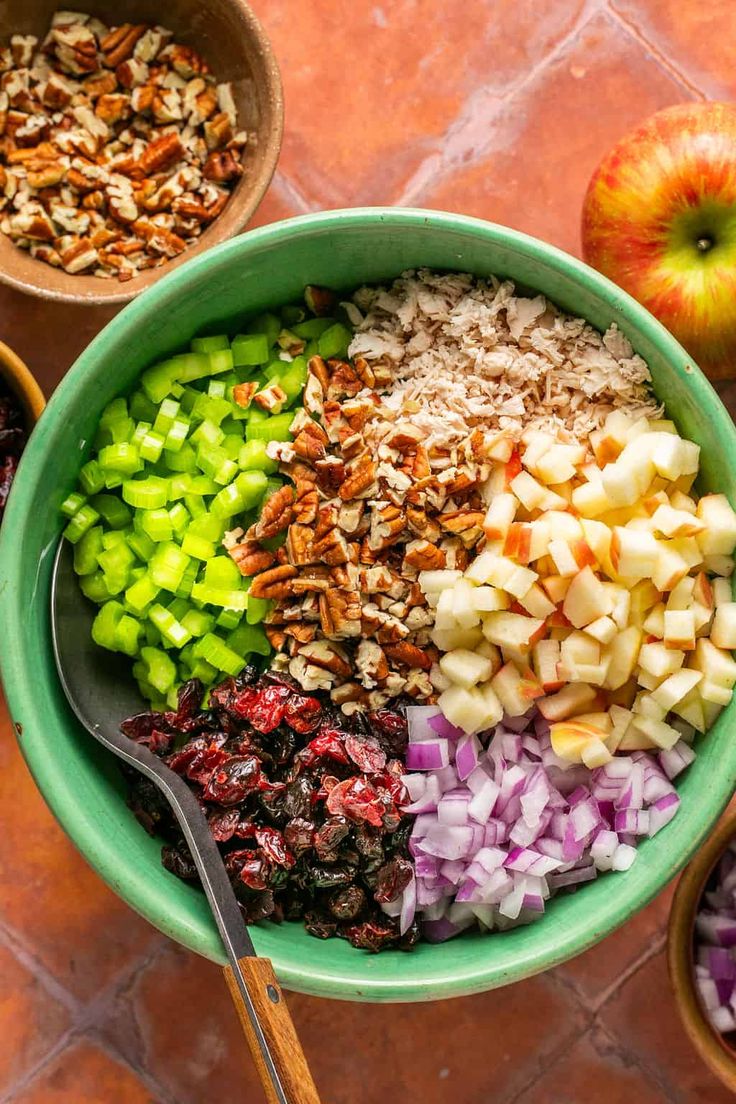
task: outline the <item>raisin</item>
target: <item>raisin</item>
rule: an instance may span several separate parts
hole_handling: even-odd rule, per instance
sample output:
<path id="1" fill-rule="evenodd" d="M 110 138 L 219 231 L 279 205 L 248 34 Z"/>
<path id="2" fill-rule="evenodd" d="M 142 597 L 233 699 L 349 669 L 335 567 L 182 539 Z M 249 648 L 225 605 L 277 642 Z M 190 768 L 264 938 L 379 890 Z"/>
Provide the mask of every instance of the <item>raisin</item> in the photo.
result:
<path id="1" fill-rule="evenodd" d="M 228 842 L 234 835 L 239 823 L 240 817 L 240 813 L 238 809 L 231 809 L 223 811 L 215 812 L 208 816 L 208 822 L 213 839 L 217 842 Z"/>
<path id="2" fill-rule="evenodd" d="M 295 817 L 285 826 L 284 835 L 286 843 L 290 849 L 297 857 L 313 848 L 315 833 L 315 823 L 301 817 Z"/>
<path id="3" fill-rule="evenodd" d="M 367 719 L 375 736 L 388 755 L 401 758 L 405 757 L 408 741 L 408 724 L 404 713 L 384 708 L 367 714 Z"/>
<path id="4" fill-rule="evenodd" d="M 335 862 L 338 857 L 337 853 L 339 846 L 349 833 L 349 825 L 346 819 L 340 816 L 335 816 L 327 819 L 323 825 L 319 827 L 314 836 L 314 849 L 321 862 Z"/>
<path id="5" fill-rule="evenodd" d="M 400 856 L 395 856 L 378 869 L 376 891 L 373 898 L 380 903 L 387 903 L 395 900 L 411 882 L 413 870 L 410 861 Z"/>
<path id="6" fill-rule="evenodd" d="M 331 914 L 339 921 L 347 921 L 354 920 L 366 906 L 366 895 L 360 887 L 353 884 L 336 890 L 328 897 L 328 908 Z"/>
<path id="7" fill-rule="evenodd" d="M 345 740 L 345 749 L 350 758 L 363 773 L 374 774 L 382 771 L 386 765 L 386 754 L 381 748 L 377 741 L 354 735 L 348 735 Z"/>
<path id="8" fill-rule="evenodd" d="M 283 802 L 284 813 L 291 818 L 296 817 L 307 817 L 311 810 L 312 804 L 313 787 L 311 779 L 307 775 L 302 775 L 287 786 Z"/>
<path id="9" fill-rule="evenodd" d="M 345 937 L 354 947 L 376 953 L 383 949 L 396 943 L 398 936 L 398 930 L 389 918 L 375 919 L 357 924 L 344 927 L 342 931 Z"/>
<path id="10" fill-rule="evenodd" d="M 307 932 L 311 935 L 321 939 L 327 939 L 335 935 L 337 931 L 337 923 L 327 917 L 315 912 L 306 912 L 304 915 L 304 922 Z"/>
<path id="11" fill-rule="evenodd" d="M 198 872 L 186 844 L 183 843 L 179 846 L 164 846 L 161 853 L 162 865 L 169 871 L 180 879 L 189 881 L 198 879 Z"/>
<path id="12" fill-rule="evenodd" d="M 275 865 L 285 867 L 290 867 L 294 865 L 295 858 L 286 845 L 284 837 L 280 831 L 270 827 L 256 828 L 255 835 L 256 841 L 266 857 Z"/>

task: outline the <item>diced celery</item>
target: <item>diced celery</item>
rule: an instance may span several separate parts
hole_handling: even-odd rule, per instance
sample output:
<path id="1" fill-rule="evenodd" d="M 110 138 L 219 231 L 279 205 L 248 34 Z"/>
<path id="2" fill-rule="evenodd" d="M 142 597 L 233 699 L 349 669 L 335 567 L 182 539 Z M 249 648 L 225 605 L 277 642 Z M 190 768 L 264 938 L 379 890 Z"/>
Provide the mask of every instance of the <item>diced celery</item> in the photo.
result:
<path id="1" fill-rule="evenodd" d="M 269 416 L 262 420 L 251 417 L 246 424 L 246 437 L 248 441 L 254 440 L 277 441 L 287 441 L 291 439 L 290 426 L 294 417 L 293 413 L 288 412 L 273 416 Z"/>
<path id="2" fill-rule="evenodd" d="M 237 461 L 240 449 L 243 443 L 242 431 L 236 433 L 226 434 L 220 446 L 230 460 Z"/>
<path id="3" fill-rule="evenodd" d="M 200 562 L 192 558 L 188 567 L 187 567 L 175 592 L 176 596 L 187 598 L 190 596 L 192 588 L 197 578 Z"/>
<path id="4" fill-rule="evenodd" d="M 319 317 L 308 319 L 293 326 L 293 332 L 299 337 L 307 341 L 318 339 L 323 333 L 335 324 L 336 320 L 334 318 Z"/>
<path id="5" fill-rule="evenodd" d="M 108 490 L 120 488 L 124 481 L 124 477 L 122 473 L 114 471 L 111 471 L 105 475 L 104 486 Z"/>
<path id="6" fill-rule="evenodd" d="M 264 620 L 272 608 L 272 604 L 269 600 L 250 597 L 246 612 L 246 620 L 249 625 L 254 625 L 258 624 Z"/>
<path id="7" fill-rule="evenodd" d="M 79 581 L 79 585 L 82 592 L 86 597 L 97 604 L 101 604 L 107 601 L 111 596 L 104 579 L 103 573 L 99 570 L 91 574 L 80 577 Z"/>
<path id="8" fill-rule="evenodd" d="M 190 436 L 190 443 L 198 448 L 204 445 L 211 447 L 216 447 L 220 445 L 225 435 L 217 424 L 209 419 L 205 419 Z"/>
<path id="9" fill-rule="evenodd" d="M 204 474 L 200 474 L 196 475 L 192 474 L 189 478 L 187 493 L 207 496 L 217 494 L 220 488 L 214 481 Z"/>
<path id="10" fill-rule="evenodd" d="M 227 335 L 214 335 L 194 338 L 191 343 L 191 351 L 208 354 L 223 349 L 229 348 L 229 341 Z"/>
<path id="11" fill-rule="evenodd" d="M 238 454 L 238 464 L 242 470 L 259 470 L 267 474 L 275 473 L 278 469 L 278 462 L 268 457 L 266 449 L 266 440 L 254 439 L 245 442 L 241 445 Z"/>
<path id="12" fill-rule="evenodd" d="M 237 610 L 244 611 L 248 604 L 248 595 L 246 591 L 238 589 L 216 589 L 203 582 L 198 582 L 193 585 L 191 592 L 192 598 L 207 604 L 225 608 L 229 610 Z"/>
<path id="13" fill-rule="evenodd" d="M 194 521 L 207 513 L 207 508 L 204 499 L 201 495 L 185 494 L 184 499 L 184 503 Z"/>
<path id="14" fill-rule="evenodd" d="M 155 544 L 147 534 L 142 530 L 135 530 L 127 536 L 127 540 L 129 545 L 138 559 L 146 565 L 155 551 Z M 136 517 L 141 516 L 137 513 Z"/>
<path id="15" fill-rule="evenodd" d="M 216 619 L 216 626 L 227 631 L 234 629 L 241 622 L 243 615 L 243 610 L 238 610 L 230 608 L 222 608 Z"/>
<path id="16" fill-rule="evenodd" d="M 168 397 L 161 402 L 153 423 L 153 429 L 164 438 L 173 424 L 180 411 L 180 403 L 172 398 Z"/>
<path id="17" fill-rule="evenodd" d="M 179 473 L 169 478 L 169 501 L 174 502 L 182 499 L 189 493 L 191 482 L 191 477 L 190 473 Z"/>
<path id="18" fill-rule="evenodd" d="M 147 435 L 151 431 L 152 425 L 148 422 L 142 421 L 137 423 L 130 440 L 131 444 L 138 448 L 140 454 L 140 447 Z"/>
<path id="19" fill-rule="evenodd" d="M 102 490 L 105 480 L 105 475 L 95 459 L 89 461 L 80 469 L 79 476 L 79 481 L 84 492 L 89 495 L 95 494 Z"/>
<path id="20" fill-rule="evenodd" d="M 168 481 L 156 476 L 150 476 L 135 480 L 129 480 L 123 483 L 122 488 L 123 499 L 134 508 L 155 509 L 166 505 L 169 497 L 169 488 Z"/>
<path id="21" fill-rule="evenodd" d="M 236 564 L 229 556 L 221 555 L 207 561 L 204 571 L 204 581 L 207 586 L 216 589 L 235 589 L 240 586 L 242 577 Z"/>
<path id="22" fill-rule="evenodd" d="M 251 654 L 266 656 L 270 655 L 272 648 L 262 627 L 241 622 L 239 626 L 232 631 L 226 639 L 229 648 L 237 654 L 246 657 Z"/>
<path id="23" fill-rule="evenodd" d="M 269 340 L 267 335 L 263 333 L 254 333 L 252 334 L 239 334 L 232 341 L 232 349 L 233 363 L 235 367 L 256 366 L 267 363 L 269 356 Z"/>
<path id="24" fill-rule="evenodd" d="M 192 561 L 175 543 L 164 542 L 158 546 L 150 562 L 149 569 L 151 577 L 156 584 L 162 588 L 175 593 L 181 582 L 185 571 Z"/>
<path id="25" fill-rule="evenodd" d="M 115 650 L 132 657 L 137 656 L 143 631 L 139 620 L 125 612 L 118 622 L 115 631 Z"/>
<path id="26" fill-rule="evenodd" d="M 157 408 L 155 404 L 150 401 L 143 391 L 137 390 L 131 396 L 129 402 L 129 412 L 131 417 L 138 422 L 143 421 L 153 423 L 157 414 Z"/>
<path id="27" fill-rule="evenodd" d="M 238 475 L 234 482 L 243 502 L 243 509 L 248 510 L 253 508 L 260 503 L 266 491 L 267 479 L 265 472 L 256 470 L 247 470 Z"/>
<path id="28" fill-rule="evenodd" d="M 174 381 L 184 384 L 206 377 L 212 373 L 211 360 L 211 354 L 193 353 L 180 354 L 169 359 L 166 363 L 170 366 Z"/>
<path id="29" fill-rule="evenodd" d="M 164 437 L 159 433 L 151 429 L 144 437 L 139 446 L 139 454 L 142 459 L 151 463 L 156 463 L 160 457 L 164 447 Z"/>
<path id="30" fill-rule="evenodd" d="M 132 519 L 132 514 L 124 502 L 115 495 L 96 495 L 92 500 L 92 504 L 106 524 L 112 529 L 125 529 Z"/>
<path id="31" fill-rule="evenodd" d="M 164 361 L 144 371 L 141 377 L 141 385 L 146 396 L 153 405 L 161 403 L 170 391 L 175 379 L 175 368 L 170 361 Z"/>
<path id="32" fill-rule="evenodd" d="M 224 398 L 226 393 L 226 387 L 227 387 L 225 379 L 222 378 L 218 379 L 211 379 L 208 384 L 207 395 L 211 397 Z"/>
<path id="33" fill-rule="evenodd" d="M 135 561 L 134 555 L 127 542 L 123 541 L 103 551 L 98 556 L 98 564 L 103 573 L 106 585 L 111 594 L 118 594 L 127 588 L 130 582 L 130 571 Z"/>
<path id="34" fill-rule="evenodd" d="M 63 536 L 72 544 L 76 544 L 84 535 L 89 530 L 99 521 L 100 515 L 91 505 L 87 503 L 80 508 L 74 516 L 69 521 L 63 532 Z"/>
<path id="35" fill-rule="evenodd" d="M 215 375 L 227 372 L 232 371 L 234 364 L 233 354 L 231 348 L 226 348 L 209 353 L 209 370 L 210 374 Z"/>
<path id="36" fill-rule="evenodd" d="M 324 358 L 339 357 L 345 357 L 353 337 L 353 332 L 341 323 L 335 323 L 320 336 L 318 340 L 319 355 Z"/>
<path id="37" fill-rule="evenodd" d="M 168 542 L 172 540 L 173 534 L 173 527 L 169 512 L 164 506 L 156 509 L 141 511 L 141 525 L 144 533 L 154 542 Z"/>
<path id="38" fill-rule="evenodd" d="M 101 526 L 94 526 L 85 533 L 74 548 L 74 571 L 81 576 L 93 574 L 98 569 L 97 557 L 103 549 L 103 531 Z"/>
<path id="39" fill-rule="evenodd" d="M 188 532 L 193 535 L 200 537 L 212 542 L 220 542 L 227 528 L 226 520 L 211 513 L 205 512 L 191 522 L 189 528 Z"/>
<path id="40" fill-rule="evenodd" d="M 269 346 L 273 346 L 276 342 L 277 337 L 281 327 L 281 322 L 278 316 L 270 312 L 265 312 L 253 318 L 245 328 L 247 334 L 262 334 L 266 336 Z"/>
<path id="41" fill-rule="evenodd" d="M 117 626 L 125 612 L 122 604 L 115 600 L 110 600 L 104 604 L 97 614 L 93 622 L 91 632 L 94 643 L 109 650 L 116 650 L 116 642 L 115 637 Z"/>
<path id="42" fill-rule="evenodd" d="M 166 452 L 173 453 L 179 452 L 183 447 L 190 428 L 190 422 L 183 418 L 176 418 L 165 438 L 163 444 L 163 448 Z"/>
<path id="43" fill-rule="evenodd" d="M 86 496 L 77 492 L 72 492 L 64 501 L 60 508 L 62 515 L 68 518 L 72 518 L 85 504 L 87 500 Z"/>
<path id="44" fill-rule="evenodd" d="M 121 473 L 125 475 L 131 475 L 142 468 L 138 447 L 127 441 L 107 446 L 101 450 L 98 457 L 100 466 L 104 472 L 112 471 Z"/>
<path id="45" fill-rule="evenodd" d="M 243 659 L 228 647 L 223 640 L 213 633 L 208 633 L 195 643 L 194 652 L 197 657 L 205 660 L 213 665 L 218 670 L 232 676 L 239 674 L 245 664 Z"/>
<path id="46" fill-rule="evenodd" d="M 143 647 L 140 654 L 142 663 L 145 665 L 146 681 L 162 694 L 166 694 L 174 684 L 176 676 L 175 664 L 162 650 L 150 647 Z"/>
<path id="47" fill-rule="evenodd" d="M 216 547 L 214 543 L 192 533 L 191 529 L 184 535 L 181 546 L 182 551 L 198 560 L 208 560 L 216 555 Z"/>
<path id="48" fill-rule="evenodd" d="M 148 607 L 156 598 L 160 590 L 148 574 L 145 574 L 129 586 L 124 595 L 127 606 L 135 613 L 140 616 L 144 615 Z"/>
<path id="49" fill-rule="evenodd" d="M 243 508 L 243 499 L 240 490 L 234 482 L 223 488 L 215 497 L 210 505 L 211 514 L 216 517 L 222 519 L 227 519 L 241 512 Z"/>
<path id="50" fill-rule="evenodd" d="M 206 686 L 211 685 L 215 680 L 217 676 L 217 669 L 205 660 L 201 658 L 197 658 L 191 666 L 190 674 L 192 678 L 197 678 Z"/>
<path id="51" fill-rule="evenodd" d="M 196 453 L 194 449 L 188 442 L 185 442 L 178 451 L 168 451 L 166 459 L 169 469 L 173 472 L 195 472 L 197 469 Z"/>
<path id="52" fill-rule="evenodd" d="M 303 321 L 306 316 L 306 311 L 300 304 L 288 304 L 280 309 L 280 313 L 282 324 L 287 327 L 293 326 Z"/>
<path id="53" fill-rule="evenodd" d="M 191 609 L 181 618 L 181 623 L 193 637 L 200 637 L 211 631 L 214 626 L 214 619 L 213 615 L 204 611 L 195 609 Z"/>
<path id="54" fill-rule="evenodd" d="M 173 531 L 177 540 L 181 541 L 187 529 L 190 520 L 190 516 L 188 511 L 182 502 L 177 502 L 169 511 Z"/>
<path id="55" fill-rule="evenodd" d="M 113 548 L 121 544 L 128 544 L 128 539 L 129 531 L 117 530 L 110 530 L 112 531 L 103 532 L 102 545 L 105 550 Z"/>
<path id="56" fill-rule="evenodd" d="M 288 403 L 292 403 L 298 399 L 301 395 L 307 378 L 307 363 L 305 359 L 297 356 L 280 376 L 280 386 L 286 392 Z"/>
<path id="57" fill-rule="evenodd" d="M 161 605 L 157 603 L 152 605 L 148 611 L 147 617 L 155 626 L 161 634 L 162 639 L 174 647 L 181 648 L 191 639 L 191 635 L 188 631 L 176 618 L 172 612 Z"/>

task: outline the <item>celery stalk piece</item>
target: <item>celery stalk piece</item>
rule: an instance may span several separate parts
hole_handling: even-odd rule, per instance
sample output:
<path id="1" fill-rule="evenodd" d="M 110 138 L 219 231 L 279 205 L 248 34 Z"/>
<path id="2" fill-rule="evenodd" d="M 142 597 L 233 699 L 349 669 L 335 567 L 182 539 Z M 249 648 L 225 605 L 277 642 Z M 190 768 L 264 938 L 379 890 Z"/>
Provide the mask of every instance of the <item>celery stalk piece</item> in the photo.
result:
<path id="1" fill-rule="evenodd" d="M 63 535 L 70 543 L 75 544 L 83 537 L 86 532 L 90 529 L 99 521 L 100 517 L 99 513 L 88 503 L 80 508 L 75 515 L 71 518 L 63 531 Z"/>
<path id="2" fill-rule="evenodd" d="M 294 417 L 293 413 L 287 412 L 272 416 L 268 416 L 264 419 L 257 419 L 251 416 L 246 424 L 246 440 L 283 441 L 287 441 L 291 439 L 290 427 Z"/>
<path id="3" fill-rule="evenodd" d="M 324 358 L 341 357 L 347 356 L 349 346 L 353 338 L 353 332 L 341 323 L 336 323 L 320 336 L 318 340 L 319 355 Z"/>
<path id="4" fill-rule="evenodd" d="M 266 492 L 268 481 L 265 471 L 249 470 L 240 473 L 234 481 L 236 487 L 241 497 L 244 510 L 251 510 L 260 504 Z"/>
<path id="5" fill-rule="evenodd" d="M 293 325 L 292 329 L 296 336 L 306 341 L 319 339 L 322 334 L 336 324 L 335 318 L 320 317 L 315 318 L 311 318 Z"/>
<path id="6" fill-rule="evenodd" d="M 230 610 L 237 610 L 244 611 L 248 604 L 248 595 L 246 591 L 238 589 L 217 589 L 204 582 L 198 582 L 193 585 L 191 592 L 191 597 L 205 604 L 224 608 Z"/>
<path id="7" fill-rule="evenodd" d="M 250 320 L 245 329 L 246 334 L 262 334 L 266 336 L 269 347 L 275 345 L 282 324 L 279 318 L 276 314 L 269 312 L 265 312 Z"/>
<path id="8" fill-rule="evenodd" d="M 134 658 L 138 653 L 140 642 L 143 635 L 143 630 L 139 621 L 128 613 L 124 613 L 117 625 L 115 632 L 115 650 L 123 653 Z"/>
<path id="9" fill-rule="evenodd" d="M 91 632 L 93 639 L 98 646 L 114 651 L 116 650 L 115 634 L 118 624 L 125 612 L 121 603 L 115 600 L 110 600 L 103 605 L 94 619 Z"/>
<path id="10" fill-rule="evenodd" d="M 218 670 L 232 676 L 239 674 L 246 662 L 227 646 L 224 641 L 213 633 L 208 633 L 196 642 L 193 650 L 197 658 L 203 659 L 210 663 Z"/>
<path id="11" fill-rule="evenodd" d="M 147 609 L 156 598 L 160 591 L 149 575 L 145 574 L 129 586 L 124 594 L 125 602 L 133 613 L 140 617 L 145 616 Z"/>
<path id="12" fill-rule="evenodd" d="M 215 624 L 219 628 L 229 631 L 237 627 L 240 623 L 242 619 L 244 610 L 239 610 L 223 607 L 216 618 Z"/>
<path id="13" fill-rule="evenodd" d="M 153 424 L 154 431 L 164 437 L 168 432 L 179 414 L 180 408 L 180 403 L 173 398 L 167 397 L 161 403 L 157 411 Z"/>
<path id="14" fill-rule="evenodd" d="M 251 334 L 239 334 L 234 337 L 232 343 L 232 351 L 233 363 L 235 367 L 256 366 L 267 363 L 269 359 L 269 339 L 266 333 L 253 333 Z"/>
<path id="15" fill-rule="evenodd" d="M 141 524 L 144 534 L 149 537 L 152 542 L 171 542 L 173 535 L 173 528 L 169 512 L 164 506 L 153 510 L 144 510 L 140 512 Z"/>
<path id="16" fill-rule="evenodd" d="M 98 568 L 97 556 L 103 551 L 103 530 L 101 526 L 94 526 L 85 533 L 74 547 L 74 569 L 77 575 L 83 576 L 93 574 Z"/>
<path id="17" fill-rule="evenodd" d="M 191 343 L 191 348 L 193 352 L 206 353 L 208 354 L 220 350 L 229 348 L 229 340 L 227 335 L 215 335 L 194 338 Z"/>
<path id="18" fill-rule="evenodd" d="M 80 577 L 79 581 L 79 585 L 82 592 L 88 599 L 98 604 L 103 604 L 112 597 L 105 583 L 103 573 L 98 570 L 91 574 Z"/>
<path id="19" fill-rule="evenodd" d="M 145 394 L 142 390 L 138 390 L 130 396 L 129 405 L 129 415 L 137 422 L 146 422 L 153 424 L 157 415 L 157 407 Z"/>
<path id="20" fill-rule="evenodd" d="M 204 581 L 207 586 L 216 589 L 236 589 L 240 587 L 242 581 L 242 577 L 237 566 L 229 556 L 221 555 L 205 563 L 204 576 Z"/>
<path id="21" fill-rule="evenodd" d="M 245 656 L 252 654 L 267 656 L 271 653 L 271 646 L 261 626 L 241 623 L 226 638 L 228 647 L 238 655 Z"/>
<path id="22" fill-rule="evenodd" d="M 208 540 L 189 531 L 184 534 L 181 546 L 182 551 L 196 559 L 204 561 L 208 560 L 215 556 L 217 551 L 214 542 Z"/>
<path id="23" fill-rule="evenodd" d="M 146 681 L 161 694 L 165 694 L 173 687 L 176 677 L 176 669 L 174 663 L 164 651 L 153 647 L 143 647 L 140 653 L 146 676 Z"/>
<path id="24" fill-rule="evenodd" d="M 184 573 L 191 563 L 191 557 L 187 556 L 174 542 L 164 542 L 158 546 L 150 562 L 149 569 L 151 577 L 154 583 L 164 589 L 175 593 L 181 582 Z"/>
<path id="25" fill-rule="evenodd" d="M 155 542 L 143 531 L 135 530 L 126 537 L 129 545 L 138 559 L 146 565 L 155 551 Z"/>
<path id="26" fill-rule="evenodd" d="M 111 471 L 117 472 L 127 475 L 132 475 L 143 467 L 140 457 L 138 448 L 127 440 L 109 445 L 101 449 L 98 458 L 99 465 L 104 473 Z"/>
<path id="27" fill-rule="evenodd" d="M 156 476 L 149 476 L 136 480 L 128 480 L 122 484 L 122 494 L 124 501 L 135 508 L 154 509 L 165 506 L 169 497 L 169 481 Z"/>
<path id="28" fill-rule="evenodd" d="M 278 471 L 278 462 L 267 455 L 266 440 L 254 439 L 245 442 L 241 445 L 237 457 L 240 468 L 244 470 L 259 470 L 267 474 L 272 474 Z"/>
<path id="29" fill-rule="evenodd" d="M 89 495 L 95 494 L 102 490 L 105 480 L 105 476 L 96 460 L 93 459 L 87 462 L 81 469 L 79 475 L 79 480 L 83 491 Z"/>
<path id="30" fill-rule="evenodd" d="M 62 504 L 60 508 L 62 515 L 70 519 L 84 506 L 87 501 L 86 496 L 78 492 L 72 492 L 67 497 Z"/>

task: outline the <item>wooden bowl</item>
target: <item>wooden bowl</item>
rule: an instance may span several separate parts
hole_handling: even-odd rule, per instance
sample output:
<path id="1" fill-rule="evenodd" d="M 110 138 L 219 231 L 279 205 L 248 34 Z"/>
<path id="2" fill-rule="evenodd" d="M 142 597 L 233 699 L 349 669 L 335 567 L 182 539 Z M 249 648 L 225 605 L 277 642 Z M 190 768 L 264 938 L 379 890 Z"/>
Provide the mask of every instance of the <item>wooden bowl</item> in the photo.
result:
<path id="1" fill-rule="evenodd" d="M 45 407 L 45 399 L 42 391 L 32 374 L 23 361 L 4 343 L 0 342 L 0 379 L 19 400 L 24 411 L 28 430 L 32 429 Z"/>
<path id="2" fill-rule="evenodd" d="M 283 104 L 280 74 L 267 36 L 246 0 L 174 0 L 163 7 L 158 0 L 89 0 L 79 8 L 113 26 L 127 22 L 161 24 L 173 32 L 176 41 L 189 45 L 201 53 L 219 81 L 231 81 L 240 128 L 256 134 L 243 151 L 244 171 L 220 217 L 179 257 L 126 282 L 88 275 L 71 275 L 34 258 L 0 233 L 0 279 L 17 289 L 51 299 L 86 304 L 125 303 L 177 266 L 241 231 L 253 215 L 270 182 L 279 155 L 283 126 Z M 1 0 L 2 44 L 11 33 L 33 34 L 42 39 L 48 29 L 52 14 L 61 7 L 59 0 Z"/>
<path id="3" fill-rule="evenodd" d="M 669 972 L 677 1006 L 687 1034 L 701 1057 L 714 1073 L 731 1091 L 736 1092 L 736 1052 L 711 1025 L 707 1018 L 695 985 L 693 942 L 695 919 L 707 881 L 729 842 L 736 836 L 736 806 L 732 805 L 720 821 L 716 829 L 683 872 L 673 900 L 668 929 L 668 960 Z"/>

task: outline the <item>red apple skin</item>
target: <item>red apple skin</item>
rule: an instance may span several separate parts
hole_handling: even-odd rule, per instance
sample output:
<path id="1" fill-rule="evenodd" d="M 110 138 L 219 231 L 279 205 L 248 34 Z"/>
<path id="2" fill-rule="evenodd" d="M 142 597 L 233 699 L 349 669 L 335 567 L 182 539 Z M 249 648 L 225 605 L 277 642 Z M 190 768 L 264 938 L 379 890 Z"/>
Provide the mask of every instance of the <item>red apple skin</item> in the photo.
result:
<path id="1" fill-rule="evenodd" d="M 700 102 L 677 105 L 656 113 L 620 141 L 602 160 L 588 186 L 582 213 L 583 259 L 621 286 L 660 319 L 712 379 L 736 376 L 736 105 Z"/>

